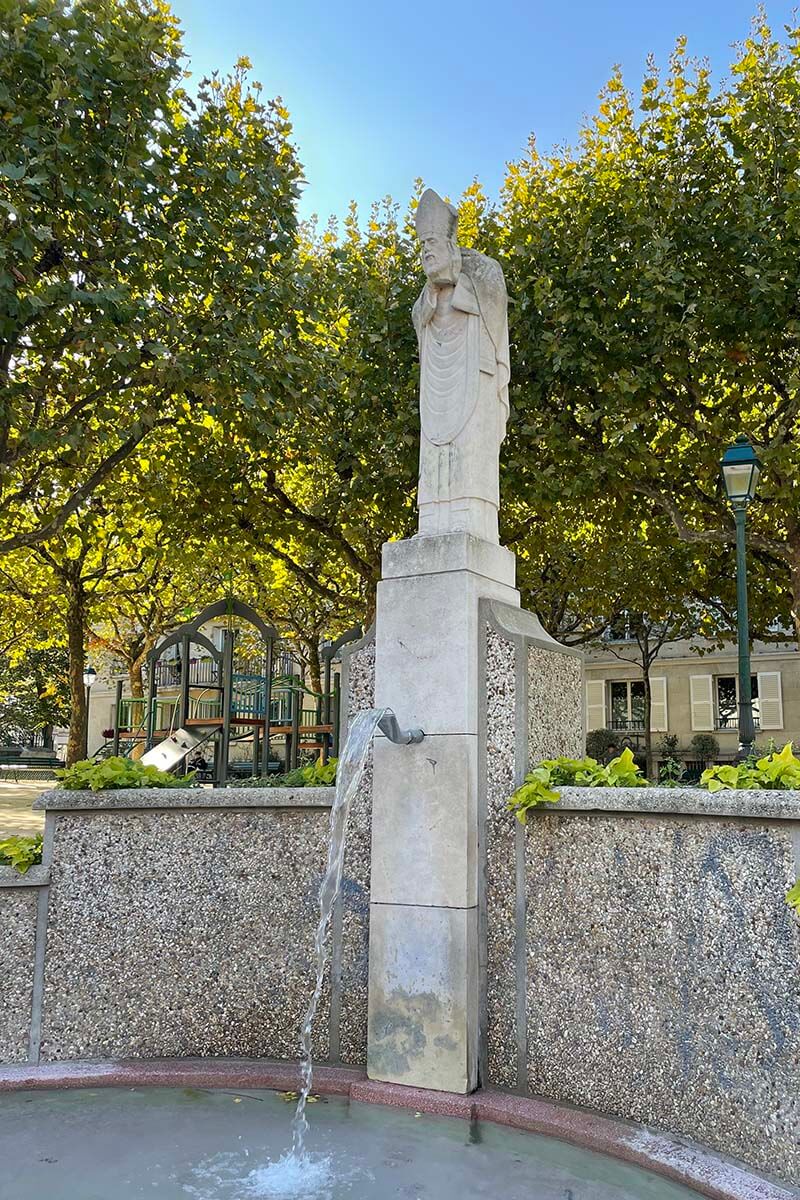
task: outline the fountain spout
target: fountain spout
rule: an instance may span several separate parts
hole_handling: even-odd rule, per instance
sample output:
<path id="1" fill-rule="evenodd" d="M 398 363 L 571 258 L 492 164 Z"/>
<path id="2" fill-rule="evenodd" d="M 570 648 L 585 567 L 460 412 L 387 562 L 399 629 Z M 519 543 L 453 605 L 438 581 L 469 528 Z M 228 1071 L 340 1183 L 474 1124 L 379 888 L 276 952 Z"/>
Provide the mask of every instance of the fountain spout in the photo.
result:
<path id="1" fill-rule="evenodd" d="M 394 743 L 403 745 L 420 743 L 425 736 L 424 731 L 418 727 L 406 730 L 401 729 L 394 713 L 391 709 L 386 709 L 377 726 L 387 738 Z"/>

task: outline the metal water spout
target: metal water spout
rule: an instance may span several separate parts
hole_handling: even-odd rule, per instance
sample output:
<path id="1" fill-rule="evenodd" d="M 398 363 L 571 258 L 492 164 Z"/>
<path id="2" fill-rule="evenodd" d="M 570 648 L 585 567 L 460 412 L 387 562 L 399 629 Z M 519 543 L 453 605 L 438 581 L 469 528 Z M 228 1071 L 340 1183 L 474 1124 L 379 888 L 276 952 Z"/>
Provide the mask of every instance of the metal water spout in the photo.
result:
<path id="1" fill-rule="evenodd" d="M 424 731 L 418 727 L 406 730 L 401 729 L 394 713 L 391 709 L 386 709 L 378 723 L 378 728 L 388 739 L 394 743 L 403 745 L 420 743 L 425 736 Z"/>

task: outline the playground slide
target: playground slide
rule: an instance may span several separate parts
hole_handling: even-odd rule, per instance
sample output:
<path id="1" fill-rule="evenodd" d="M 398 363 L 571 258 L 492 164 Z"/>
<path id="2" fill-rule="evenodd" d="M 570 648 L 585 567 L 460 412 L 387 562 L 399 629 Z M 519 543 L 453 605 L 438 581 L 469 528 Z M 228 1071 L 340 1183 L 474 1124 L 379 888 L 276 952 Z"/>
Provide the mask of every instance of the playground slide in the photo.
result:
<path id="1" fill-rule="evenodd" d="M 163 770 L 169 770 L 174 767 L 193 750 L 203 743 L 216 729 L 217 725 L 209 727 L 199 727 L 191 731 L 180 728 L 155 747 L 146 752 L 139 761 L 145 765 L 153 765 Z"/>

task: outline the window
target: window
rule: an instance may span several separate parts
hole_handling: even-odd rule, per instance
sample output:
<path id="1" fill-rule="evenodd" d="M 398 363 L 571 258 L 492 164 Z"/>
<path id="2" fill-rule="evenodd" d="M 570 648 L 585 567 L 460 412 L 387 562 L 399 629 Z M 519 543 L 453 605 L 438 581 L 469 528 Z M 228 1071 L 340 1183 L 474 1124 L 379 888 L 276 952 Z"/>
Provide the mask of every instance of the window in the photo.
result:
<path id="1" fill-rule="evenodd" d="M 739 689 L 737 676 L 717 676 L 716 681 L 717 713 L 717 720 L 716 727 L 720 730 L 736 730 L 738 726 L 738 715 Z M 755 729 L 760 729 L 759 679 L 757 675 L 751 675 L 751 686 Z"/>
<path id="2" fill-rule="evenodd" d="M 609 684 L 611 713 L 611 729 L 616 730 L 644 730 L 645 701 L 644 682 L 640 680 L 632 681 L 613 681 Z"/>

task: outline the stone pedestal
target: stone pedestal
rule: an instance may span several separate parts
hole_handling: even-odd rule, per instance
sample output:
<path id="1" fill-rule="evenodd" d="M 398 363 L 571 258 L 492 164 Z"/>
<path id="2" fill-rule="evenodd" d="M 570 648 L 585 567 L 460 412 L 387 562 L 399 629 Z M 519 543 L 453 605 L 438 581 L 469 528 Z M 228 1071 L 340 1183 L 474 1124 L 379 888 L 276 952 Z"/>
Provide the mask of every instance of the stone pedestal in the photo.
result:
<path id="1" fill-rule="evenodd" d="M 478 935 L 480 855 L 479 839 L 480 603 L 484 598 L 519 607 L 513 553 L 460 532 L 386 544 L 383 556 L 383 578 L 378 589 L 375 706 L 392 708 L 403 727 L 421 726 L 427 736 L 418 746 L 398 746 L 379 736 L 375 741 L 370 932 L 370 973 L 368 1075 L 374 1079 L 463 1093 L 477 1086 L 480 1001 Z"/>

